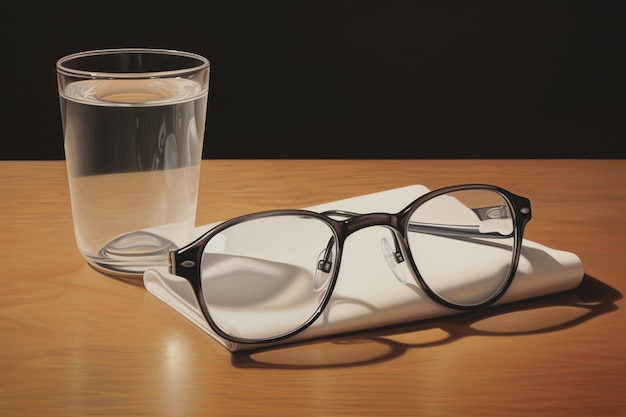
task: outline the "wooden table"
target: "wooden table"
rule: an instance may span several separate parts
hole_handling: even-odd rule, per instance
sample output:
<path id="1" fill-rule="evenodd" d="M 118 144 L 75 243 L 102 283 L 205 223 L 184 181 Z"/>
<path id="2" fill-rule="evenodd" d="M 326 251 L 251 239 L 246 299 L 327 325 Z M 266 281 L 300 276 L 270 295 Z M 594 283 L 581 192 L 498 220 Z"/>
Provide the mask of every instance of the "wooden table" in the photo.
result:
<path id="1" fill-rule="evenodd" d="M 513 308 L 483 314 L 491 320 L 499 320 L 512 334 L 480 334 L 473 325 L 484 316 L 461 316 L 370 332 L 356 336 L 253 354 L 233 354 L 146 291 L 142 283 L 115 279 L 96 272 L 81 259 L 74 241 L 64 161 L 0 161 L 0 269 L 0 414 L 7 416 L 81 416 L 102 415 L 193 416 L 197 415 L 234 416 L 471 416 L 553 415 L 564 416 L 624 416 L 626 411 L 626 314 L 622 297 L 626 288 L 626 161 L 622 160 L 320 160 L 203 160 L 197 224 L 206 224 L 254 211 L 273 208 L 296 208 L 412 184 L 423 184 L 432 189 L 456 183 L 479 182 L 495 183 L 532 199 L 534 214 L 525 237 L 548 246 L 576 253 L 582 259 L 586 275 L 579 289 L 521 303 Z"/>

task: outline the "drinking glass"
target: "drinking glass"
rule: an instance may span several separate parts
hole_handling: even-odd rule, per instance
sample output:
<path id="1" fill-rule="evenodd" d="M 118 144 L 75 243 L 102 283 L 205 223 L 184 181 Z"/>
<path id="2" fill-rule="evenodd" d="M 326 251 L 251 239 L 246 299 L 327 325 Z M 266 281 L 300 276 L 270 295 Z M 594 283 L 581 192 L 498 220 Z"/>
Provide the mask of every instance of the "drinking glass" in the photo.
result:
<path id="1" fill-rule="evenodd" d="M 114 275 L 139 276 L 150 266 L 166 264 L 168 251 L 184 245 L 191 239 L 195 224 L 198 190 L 207 107 L 210 64 L 206 58 L 193 53 L 163 49 L 124 48 L 79 52 L 61 58 L 56 62 L 57 77 L 74 232 L 78 248 L 89 264 L 100 271 Z"/>

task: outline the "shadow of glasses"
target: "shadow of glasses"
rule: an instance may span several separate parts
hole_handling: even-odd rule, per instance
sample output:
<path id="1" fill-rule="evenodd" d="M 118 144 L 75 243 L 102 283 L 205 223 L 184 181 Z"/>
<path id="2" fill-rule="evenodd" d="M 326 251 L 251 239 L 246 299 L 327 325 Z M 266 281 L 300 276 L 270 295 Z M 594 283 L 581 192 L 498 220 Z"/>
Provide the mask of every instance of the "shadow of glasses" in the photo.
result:
<path id="1" fill-rule="evenodd" d="M 383 362 L 399 357 L 411 349 L 430 347 L 451 343 L 468 336 L 480 335 L 487 336 L 511 336 L 546 333 L 573 327 L 618 309 L 615 303 L 623 294 L 592 276 L 585 275 L 580 285 L 573 290 L 503 305 L 497 305 L 484 310 L 459 314 L 452 316 L 351 334 L 250 351 L 234 352 L 231 359 L 233 366 L 240 368 L 311 369 L 354 367 Z M 401 342 L 398 338 L 410 339 L 410 342 Z M 316 350 L 310 348 L 316 344 Z"/>

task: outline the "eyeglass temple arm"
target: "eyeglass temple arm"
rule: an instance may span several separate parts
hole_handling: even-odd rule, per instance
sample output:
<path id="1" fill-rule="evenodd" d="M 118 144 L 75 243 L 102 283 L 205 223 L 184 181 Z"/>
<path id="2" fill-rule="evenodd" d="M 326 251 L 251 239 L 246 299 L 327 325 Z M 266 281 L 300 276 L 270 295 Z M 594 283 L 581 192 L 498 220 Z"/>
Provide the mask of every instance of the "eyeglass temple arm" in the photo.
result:
<path id="1" fill-rule="evenodd" d="M 504 235 L 497 231 L 481 231 L 479 225 L 461 225 L 415 222 L 410 222 L 408 230 L 414 232 L 418 232 L 451 237 L 472 237 L 485 236 L 506 238 L 508 234 Z M 504 206 L 491 206 L 472 209 L 481 221 L 506 218 L 510 218 L 508 207 Z M 350 218 L 360 216 L 363 214 L 342 210 L 329 210 L 321 213 L 327 216 L 332 216 Z"/>

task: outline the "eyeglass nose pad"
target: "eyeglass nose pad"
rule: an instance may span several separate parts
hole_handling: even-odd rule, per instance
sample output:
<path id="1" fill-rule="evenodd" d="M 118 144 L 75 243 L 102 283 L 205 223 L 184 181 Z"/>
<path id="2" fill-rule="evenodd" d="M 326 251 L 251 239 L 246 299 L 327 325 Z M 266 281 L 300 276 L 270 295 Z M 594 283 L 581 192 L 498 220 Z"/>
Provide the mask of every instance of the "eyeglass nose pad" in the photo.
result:
<path id="1" fill-rule="evenodd" d="M 398 281 L 403 284 L 407 282 L 407 279 L 401 269 L 400 264 L 403 259 L 401 254 L 395 252 L 393 248 L 386 238 L 381 238 L 381 246 L 382 252 L 387 263 L 390 269 L 393 273 Z"/>
<path id="2" fill-rule="evenodd" d="M 328 249 L 324 249 L 317 258 L 313 283 L 313 291 L 318 292 L 323 291 L 329 284 L 334 262 L 334 252 L 331 248 L 329 253 L 327 253 Z"/>

